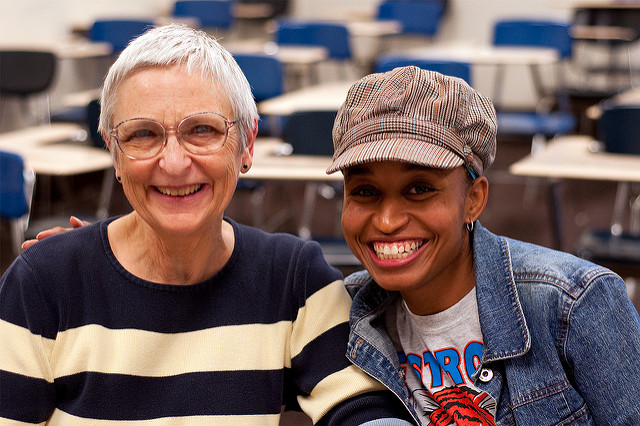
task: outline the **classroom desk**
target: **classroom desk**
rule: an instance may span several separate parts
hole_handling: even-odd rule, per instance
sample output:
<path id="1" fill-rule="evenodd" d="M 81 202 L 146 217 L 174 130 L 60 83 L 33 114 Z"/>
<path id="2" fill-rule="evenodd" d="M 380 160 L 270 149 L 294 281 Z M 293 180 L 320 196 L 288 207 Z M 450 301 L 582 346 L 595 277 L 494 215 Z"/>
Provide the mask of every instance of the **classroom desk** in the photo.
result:
<path id="1" fill-rule="evenodd" d="M 533 85 L 539 100 L 545 95 L 539 68 L 545 66 L 554 66 L 559 64 L 560 58 L 558 52 L 552 48 L 522 47 L 495 46 L 489 45 L 477 45 L 466 43 L 454 43 L 452 44 L 438 44 L 430 46 L 415 48 L 394 52 L 394 56 L 404 56 L 422 59 L 449 60 L 466 62 L 473 66 L 494 66 L 498 68 L 494 79 L 492 91 L 493 95 L 492 99 L 495 105 L 499 106 L 503 88 L 504 68 L 512 66 L 526 66 L 530 68 Z"/>
<path id="2" fill-rule="evenodd" d="M 258 104 L 258 109 L 261 114 L 276 116 L 285 116 L 297 111 L 306 110 L 338 110 L 346 98 L 347 92 L 354 82 L 350 81 L 344 82 L 333 82 L 320 84 L 289 92 L 279 96 L 263 101 Z"/>
<path id="3" fill-rule="evenodd" d="M 267 55 L 272 56 L 279 60 L 285 67 L 285 72 L 289 75 L 284 79 L 288 90 L 290 90 L 312 84 L 317 82 L 317 73 L 314 72 L 314 67 L 320 63 L 327 60 L 329 56 L 328 50 L 320 46 L 309 46 L 279 45 L 273 42 L 267 42 L 257 39 L 250 39 L 248 40 L 234 40 L 227 43 L 223 43 L 223 46 L 233 54 L 248 54 Z M 295 75 L 298 70 L 301 74 L 300 81 L 296 81 Z"/>
<path id="4" fill-rule="evenodd" d="M 107 216 L 109 203 L 112 191 L 114 177 L 112 169 L 113 165 L 111 154 L 101 149 L 82 145 L 72 140 L 77 140 L 79 133 L 84 131 L 81 127 L 75 124 L 63 123 L 55 123 L 48 125 L 26 128 L 0 134 L 0 150 L 11 152 L 21 155 L 25 161 L 27 167 L 31 168 L 37 174 L 56 176 L 68 176 L 105 170 L 96 216 L 101 219 Z"/>
<path id="5" fill-rule="evenodd" d="M 560 198 L 557 185 L 561 179 L 597 180 L 618 182 L 619 184 L 612 216 L 611 231 L 613 235 L 620 235 L 622 231 L 622 224 L 628 196 L 629 184 L 633 182 L 640 182 L 640 156 L 615 154 L 601 152 L 601 144 L 590 136 L 573 135 L 553 138 L 540 152 L 521 159 L 510 166 L 509 170 L 513 175 L 545 178 L 549 179 L 552 199 L 551 205 L 554 230 L 554 237 L 559 248 L 563 247 L 560 207 Z"/>
<path id="6" fill-rule="evenodd" d="M 326 170 L 331 163 L 331 157 L 310 156 L 302 155 L 283 155 L 282 147 L 286 145 L 280 138 L 258 138 L 255 143 L 253 164 L 250 170 L 245 174 L 241 174 L 240 178 L 270 181 L 341 182 L 343 178 L 341 173 L 326 174 Z"/>

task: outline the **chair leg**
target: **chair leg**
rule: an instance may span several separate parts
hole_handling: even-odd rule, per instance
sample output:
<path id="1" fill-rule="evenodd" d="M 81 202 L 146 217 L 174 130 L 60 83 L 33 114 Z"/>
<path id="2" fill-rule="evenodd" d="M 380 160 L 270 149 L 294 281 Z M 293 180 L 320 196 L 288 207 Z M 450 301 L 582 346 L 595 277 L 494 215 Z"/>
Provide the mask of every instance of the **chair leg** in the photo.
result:
<path id="1" fill-rule="evenodd" d="M 314 182 L 310 182 L 305 185 L 303 207 L 300 222 L 298 229 L 298 234 L 302 239 L 309 240 L 311 237 L 311 224 L 315 207 L 316 196 L 318 189 L 318 183 Z"/>

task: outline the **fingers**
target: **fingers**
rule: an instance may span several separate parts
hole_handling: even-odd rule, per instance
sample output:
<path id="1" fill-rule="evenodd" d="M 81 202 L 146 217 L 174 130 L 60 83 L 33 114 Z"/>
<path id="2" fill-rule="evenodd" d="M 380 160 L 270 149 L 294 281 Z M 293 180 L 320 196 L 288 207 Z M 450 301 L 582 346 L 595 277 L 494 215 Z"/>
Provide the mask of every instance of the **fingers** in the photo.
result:
<path id="1" fill-rule="evenodd" d="M 81 220 L 74 216 L 73 215 L 70 219 L 71 228 L 65 228 L 58 226 L 43 231 L 37 234 L 35 239 L 31 239 L 24 242 L 21 246 L 23 250 L 44 239 L 50 236 L 82 227 L 90 224 L 90 222 Z"/>
<path id="2" fill-rule="evenodd" d="M 73 229 L 75 229 L 91 224 L 91 222 L 85 221 L 78 218 L 74 216 L 71 216 L 70 219 L 70 223 Z"/>

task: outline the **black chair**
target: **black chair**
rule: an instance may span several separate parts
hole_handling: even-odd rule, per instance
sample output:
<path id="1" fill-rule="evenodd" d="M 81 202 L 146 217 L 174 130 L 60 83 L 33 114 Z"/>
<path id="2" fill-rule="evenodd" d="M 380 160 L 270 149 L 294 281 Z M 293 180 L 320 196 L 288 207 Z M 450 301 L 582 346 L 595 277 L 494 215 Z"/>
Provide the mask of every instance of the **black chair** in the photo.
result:
<path id="1" fill-rule="evenodd" d="M 640 265 L 640 188 L 629 182 L 620 182 L 617 188 L 610 230 L 587 230 L 581 237 L 577 246 L 576 253 L 580 256 L 598 262 L 608 262 Z M 601 116 L 598 121 L 599 138 L 605 151 L 614 154 L 640 155 L 640 106 L 610 105 L 605 104 Z M 625 226 L 625 216 L 628 216 L 628 226 Z"/>
<path id="2" fill-rule="evenodd" d="M 314 239 L 320 243 L 327 262 L 336 267 L 357 267 L 361 265 L 357 258 L 353 255 L 341 235 L 340 222 L 341 201 L 342 185 L 337 183 L 333 185 L 315 182 L 307 182 L 305 186 L 302 211 L 297 234 L 304 239 Z M 320 156 L 329 157 L 333 155 L 332 130 L 337 111 L 327 110 L 297 111 L 287 117 L 283 131 L 283 140 L 291 145 L 293 155 L 299 155 Z M 335 215 L 335 233 L 341 237 L 322 237 L 314 236 L 311 230 L 314 215 L 319 213 L 316 207 L 316 202 L 318 194 L 326 199 L 336 199 L 336 209 L 332 212 L 326 212 L 330 215 Z"/>
<path id="3" fill-rule="evenodd" d="M 20 99 L 24 115 L 29 118 L 33 115 L 29 110 L 29 100 L 33 97 L 43 97 L 46 105 L 46 114 L 40 114 L 38 109 L 35 115 L 35 121 L 38 123 L 50 121 L 50 115 L 48 91 L 52 86 L 57 71 L 57 56 L 51 51 L 19 50 L 0 50 L 0 97 L 16 97 Z"/>

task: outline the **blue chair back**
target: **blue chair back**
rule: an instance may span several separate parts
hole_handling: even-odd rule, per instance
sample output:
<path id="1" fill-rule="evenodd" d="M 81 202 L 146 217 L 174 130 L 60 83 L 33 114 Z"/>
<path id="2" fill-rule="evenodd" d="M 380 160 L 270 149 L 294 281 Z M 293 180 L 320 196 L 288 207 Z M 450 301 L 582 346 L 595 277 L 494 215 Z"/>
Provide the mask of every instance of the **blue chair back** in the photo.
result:
<path id="1" fill-rule="evenodd" d="M 430 1 L 421 0 L 403 1 L 384 1 L 378 8 L 378 19 L 383 20 L 396 20 L 402 23 L 403 33 L 433 36 L 437 34 L 445 9 L 445 2 L 436 0 Z"/>
<path id="2" fill-rule="evenodd" d="M 572 54 L 572 44 L 573 40 L 570 34 L 570 24 L 559 22 L 543 20 L 500 20 L 494 25 L 492 45 L 499 46 L 515 46 L 546 47 L 556 49 L 561 58 L 569 58 Z"/>
<path id="3" fill-rule="evenodd" d="M 93 25 L 90 31 L 90 40 L 98 42 L 107 42 L 111 44 L 113 49 L 113 53 L 117 54 L 124 50 L 130 41 L 154 26 L 154 22 L 147 20 L 137 20 L 133 19 L 117 20 L 108 20 L 96 20 Z"/>
<path id="4" fill-rule="evenodd" d="M 375 65 L 376 72 L 386 72 L 398 67 L 403 67 L 412 65 L 422 69 L 434 71 L 447 75 L 460 78 L 464 80 L 471 86 L 471 67 L 469 63 L 457 61 L 423 59 L 406 57 L 392 56 L 378 58 Z"/>
<path id="5" fill-rule="evenodd" d="M 11 219 L 16 219 L 21 217 L 29 212 L 29 204 L 25 192 L 24 165 L 22 157 L 14 153 L 0 151 L 0 217 Z"/>
<path id="6" fill-rule="evenodd" d="M 282 94 L 284 90 L 284 76 L 283 67 L 280 61 L 273 56 L 245 54 L 234 54 L 234 58 L 242 70 L 251 86 L 252 92 L 256 101 L 259 102 L 266 99 L 277 96 Z"/>
<path id="7" fill-rule="evenodd" d="M 197 18 L 201 26 L 207 28 L 213 28 L 228 29 L 233 25 L 234 21 L 232 10 L 234 2 L 229 0 L 185 0 L 175 2 L 174 7 L 173 16 L 178 17 L 182 17 Z"/>
<path id="8" fill-rule="evenodd" d="M 605 107 L 598 122 L 599 138 L 604 144 L 607 152 L 623 154 L 631 154 L 640 155 L 640 105 L 617 105 L 615 106 Z"/>
<path id="9" fill-rule="evenodd" d="M 334 151 L 333 146 L 332 134 L 333 124 L 338 111 L 324 110 L 309 110 L 295 112 L 287 117 L 283 131 L 283 139 L 292 146 L 294 154 L 305 155 L 328 156 L 332 156 Z"/>
<path id="10" fill-rule="evenodd" d="M 284 20 L 279 22 L 276 32 L 276 43 L 284 45 L 288 44 L 318 46 L 324 47 L 328 50 L 330 59 L 342 60 L 346 60 L 352 57 L 349 32 L 345 25 L 332 23 L 288 21 Z"/>

